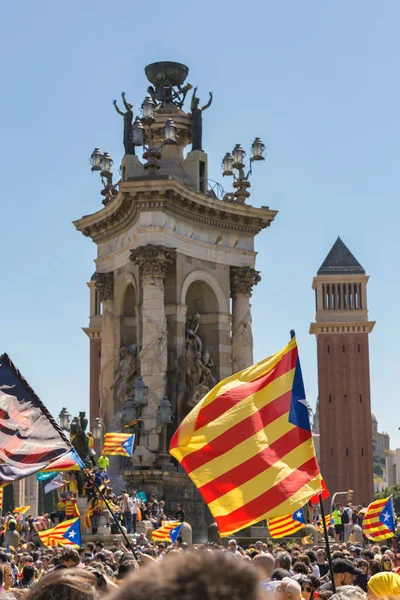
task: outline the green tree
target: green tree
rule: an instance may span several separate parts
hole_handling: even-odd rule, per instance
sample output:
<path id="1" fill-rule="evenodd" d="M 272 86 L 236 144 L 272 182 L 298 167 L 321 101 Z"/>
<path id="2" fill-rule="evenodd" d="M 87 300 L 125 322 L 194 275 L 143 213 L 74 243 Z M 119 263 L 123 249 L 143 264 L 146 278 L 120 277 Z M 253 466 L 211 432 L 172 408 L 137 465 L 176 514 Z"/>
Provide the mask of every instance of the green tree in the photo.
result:
<path id="1" fill-rule="evenodd" d="M 385 488 L 382 493 L 378 493 L 375 495 L 375 499 L 379 499 L 388 497 L 389 496 L 393 496 L 394 508 L 395 513 L 400 513 L 400 484 L 398 484 L 394 486 L 389 488 Z"/>

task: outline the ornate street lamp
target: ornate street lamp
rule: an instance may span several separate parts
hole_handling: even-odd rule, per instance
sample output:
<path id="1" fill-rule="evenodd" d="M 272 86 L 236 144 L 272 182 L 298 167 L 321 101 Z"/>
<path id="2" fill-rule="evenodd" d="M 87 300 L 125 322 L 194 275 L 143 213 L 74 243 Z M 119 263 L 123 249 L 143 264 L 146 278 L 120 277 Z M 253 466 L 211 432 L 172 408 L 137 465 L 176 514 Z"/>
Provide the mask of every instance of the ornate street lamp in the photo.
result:
<path id="1" fill-rule="evenodd" d="M 222 162 L 223 170 L 223 176 L 233 176 L 234 180 L 233 185 L 236 191 L 233 193 L 226 193 L 223 199 L 227 201 L 236 201 L 240 203 L 245 203 L 246 199 L 250 196 L 248 189 L 250 186 L 249 178 L 252 173 L 252 162 L 265 160 L 263 154 L 265 149 L 265 145 L 259 137 L 256 137 L 252 145 L 252 154 L 250 158 L 250 168 L 246 175 L 244 171 L 245 163 L 245 152 L 240 144 L 236 144 L 231 154 L 227 152 Z"/>
<path id="2" fill-rule="evenodd" d="M 128 424 L 130 423 L 137 418 L 137 404 L 133 398 L 129 397 L 128 398 L 124 404 L 124 408 L 123 410 L 125 423 Z"/>
<path id="3" fill-rule="evenodd" d="M 93 152 L 90 158 L 91 166 L 92 164 L 91 170 L 94 171 L 101 171 L 102 169 L 101 164 L 102 154 L 100 150 L 96 147 Z"/>
<path id="4" fill-rule="evenodd" d="M 222 163 L 223 167 L 223 176 L 233 176 L 233 169 L 232 171 L 234 161 L 233 157 L 231 153 L 226 153 Z"/>
<path id="5" fill-rule="evenodd" d="M 134 403 L 138 406 L 146 406 L 148 403 L 148 386 L 144 382 L 140 375 L 136 380 L 134 387 Z M 134 416 L 132 420 L 135 418 Z"/>
<path id="6" fill-rule="evenodd" d="M 104 187 L 101 193 L 104 197 L 103 203 L 105 206 L 113 200 L 117 194 L 116 186 L 112 183 L 113 176 L 111 169 L 113 161 L 108 152 L 101 153 L 100 148 L 95 148 L 90 158 L 92 172 L 95 171 L 99 171 Z"/>
<path id="7" fill-rule="evenodd" d="M 102 427 L 101 419 L 98 417 L 96 417 L 92 425 L 92 431 L 93 437 L 96 441 L 101 439 Z"/>
<path id="8" fill-rule="evenodd" d="M 143 114 L 146 119 L 154 117 L 153 116 L 153 114 L 155 109 L 155 105 L 150 96 L 146 96 L 142 104 L 142 108 Z"/>
<path id="9" fill-rule="evenodd" d="M 161 399 L 160 404 L 160 422 L 163 424 L 168 424 L 172 422 L 172 405 L 169 400 L 167 396 L 165 396 Z"/>
<path id="10" fill-rule="evenodd" d="M 68 408 L 63 407 L 59 415 L 60 428 L 66 431 L 69 431 L 70 421 L 71 416 L 67 409 Z"/>
<path id="11" fill-rule="evenodd" d="M 108 152 L 104 152 L 104 154 L 102 155 L 100 164 L 102 173 L 103 172 L 109 172 L 113 163 L 113 161 L 111 157 Z"/>
<path id="12" fill-rule="evenodd" d="M 136 117 L 132 127 L 132 139 L 135 146 L 143 146 L 145 142 L 145 130 L 143 125 L 139 117 Z"/>
<path id="13" fill-rule="evenodd" d="M 167 144 L 175 144 L 176 142 L 177 132 L 177 128 L 174 123 L 172 119 L 168 119 L 165 124 L 163 129 L 164 131 L 164 143 Z"/>

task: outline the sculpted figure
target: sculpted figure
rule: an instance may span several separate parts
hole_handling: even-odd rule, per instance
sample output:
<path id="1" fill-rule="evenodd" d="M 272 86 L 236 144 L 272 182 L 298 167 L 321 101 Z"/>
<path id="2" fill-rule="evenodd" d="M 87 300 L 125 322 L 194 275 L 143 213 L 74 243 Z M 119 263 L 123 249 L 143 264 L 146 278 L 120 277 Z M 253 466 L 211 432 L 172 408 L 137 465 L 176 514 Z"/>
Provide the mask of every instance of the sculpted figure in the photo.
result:
<path id="1" fill-rule="evenodd" d="M 213 96 L 212 92 L 208 92 L 210 97 L 209 102 L 202 107 L 199 106 L 200 100 L 196 95 L 197 87 L 195 87 L 193 93 L 191 104 L 191 111 L 192 119 L 191 123 L 192 135 L 192 150 L 203 150 L 202 145 L 202 115 L 203 111 L 210 107 L 212 102 Z"/>
<path id="2" fill-rule="evenodd" d="M 118 108 L 116 100 L 112 101 L 117 112 L 122 116 L 124 120 L 124 124 L 123 141 L 126 155 L 135 155 L 135 147 L 133 143 L 132 134 L 133 109 L 133 105 L 126 101 L 125 92 L 122 92 L 121 94 L 124 105 L 126 109 L 126 113 L 122 111 Z"/>

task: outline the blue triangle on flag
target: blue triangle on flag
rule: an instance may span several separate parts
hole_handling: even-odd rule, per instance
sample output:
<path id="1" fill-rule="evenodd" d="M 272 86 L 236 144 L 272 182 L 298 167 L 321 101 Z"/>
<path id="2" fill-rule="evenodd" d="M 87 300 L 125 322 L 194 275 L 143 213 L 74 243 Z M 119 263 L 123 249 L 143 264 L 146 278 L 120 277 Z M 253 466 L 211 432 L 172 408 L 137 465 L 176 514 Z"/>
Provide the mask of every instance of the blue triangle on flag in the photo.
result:
<path id="1" fill-rule="evenodd" d="M 64 540 L 65 539 L 79 546 L 81 546 L 81 539 L 80 520 L 78 517 L 73 524 L 63 533 Z"/>
<path id="2" fill-rule="evenodd" d="M 305 519 L 304 514 L 302 509 L 300 509 L 294 513 L 293 512 L 292 519 L 301 523 L 305 524 Z"/>
<path id="3" fill-rule="evenodd" d="M 381 523 L 393 532 L 395 532 L 395 521 L 392 497 L 390 497 L 387 503 L 383 509 L 380 515 L 379 519 Z"/>
<path id="4" fill-rule="evenodd" d="M 169 534 L 171 539 L 172 543 L 175 543 L 176 540 L 180 534 L 183 524 L 177 525 L 174 529 L 170 530 Z"/>
<path id="5" fill-rule="evenodd" d="M 121 446 L 122 446 L 129 456 L 132 456 L 133 451 L 134 439 L 134 434 L 132 434 L 128 439 L 123 442 L 122 442 Z"/>

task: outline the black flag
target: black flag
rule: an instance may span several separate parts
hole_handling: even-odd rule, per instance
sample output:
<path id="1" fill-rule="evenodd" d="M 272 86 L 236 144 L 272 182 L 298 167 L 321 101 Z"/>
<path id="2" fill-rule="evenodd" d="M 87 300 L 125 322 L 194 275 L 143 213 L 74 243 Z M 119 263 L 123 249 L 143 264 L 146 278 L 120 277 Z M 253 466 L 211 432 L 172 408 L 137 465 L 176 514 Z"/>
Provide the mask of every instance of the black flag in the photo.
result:
<path id="1" fill-rule="evenodd" d="M 49 462 L 65 454 L 72 447 L 57 424 L 41 401 L 13 364 L 7 354 L 2 354 L 0 358 L 0 486 L 33 474 L 47 466 Z"/>

